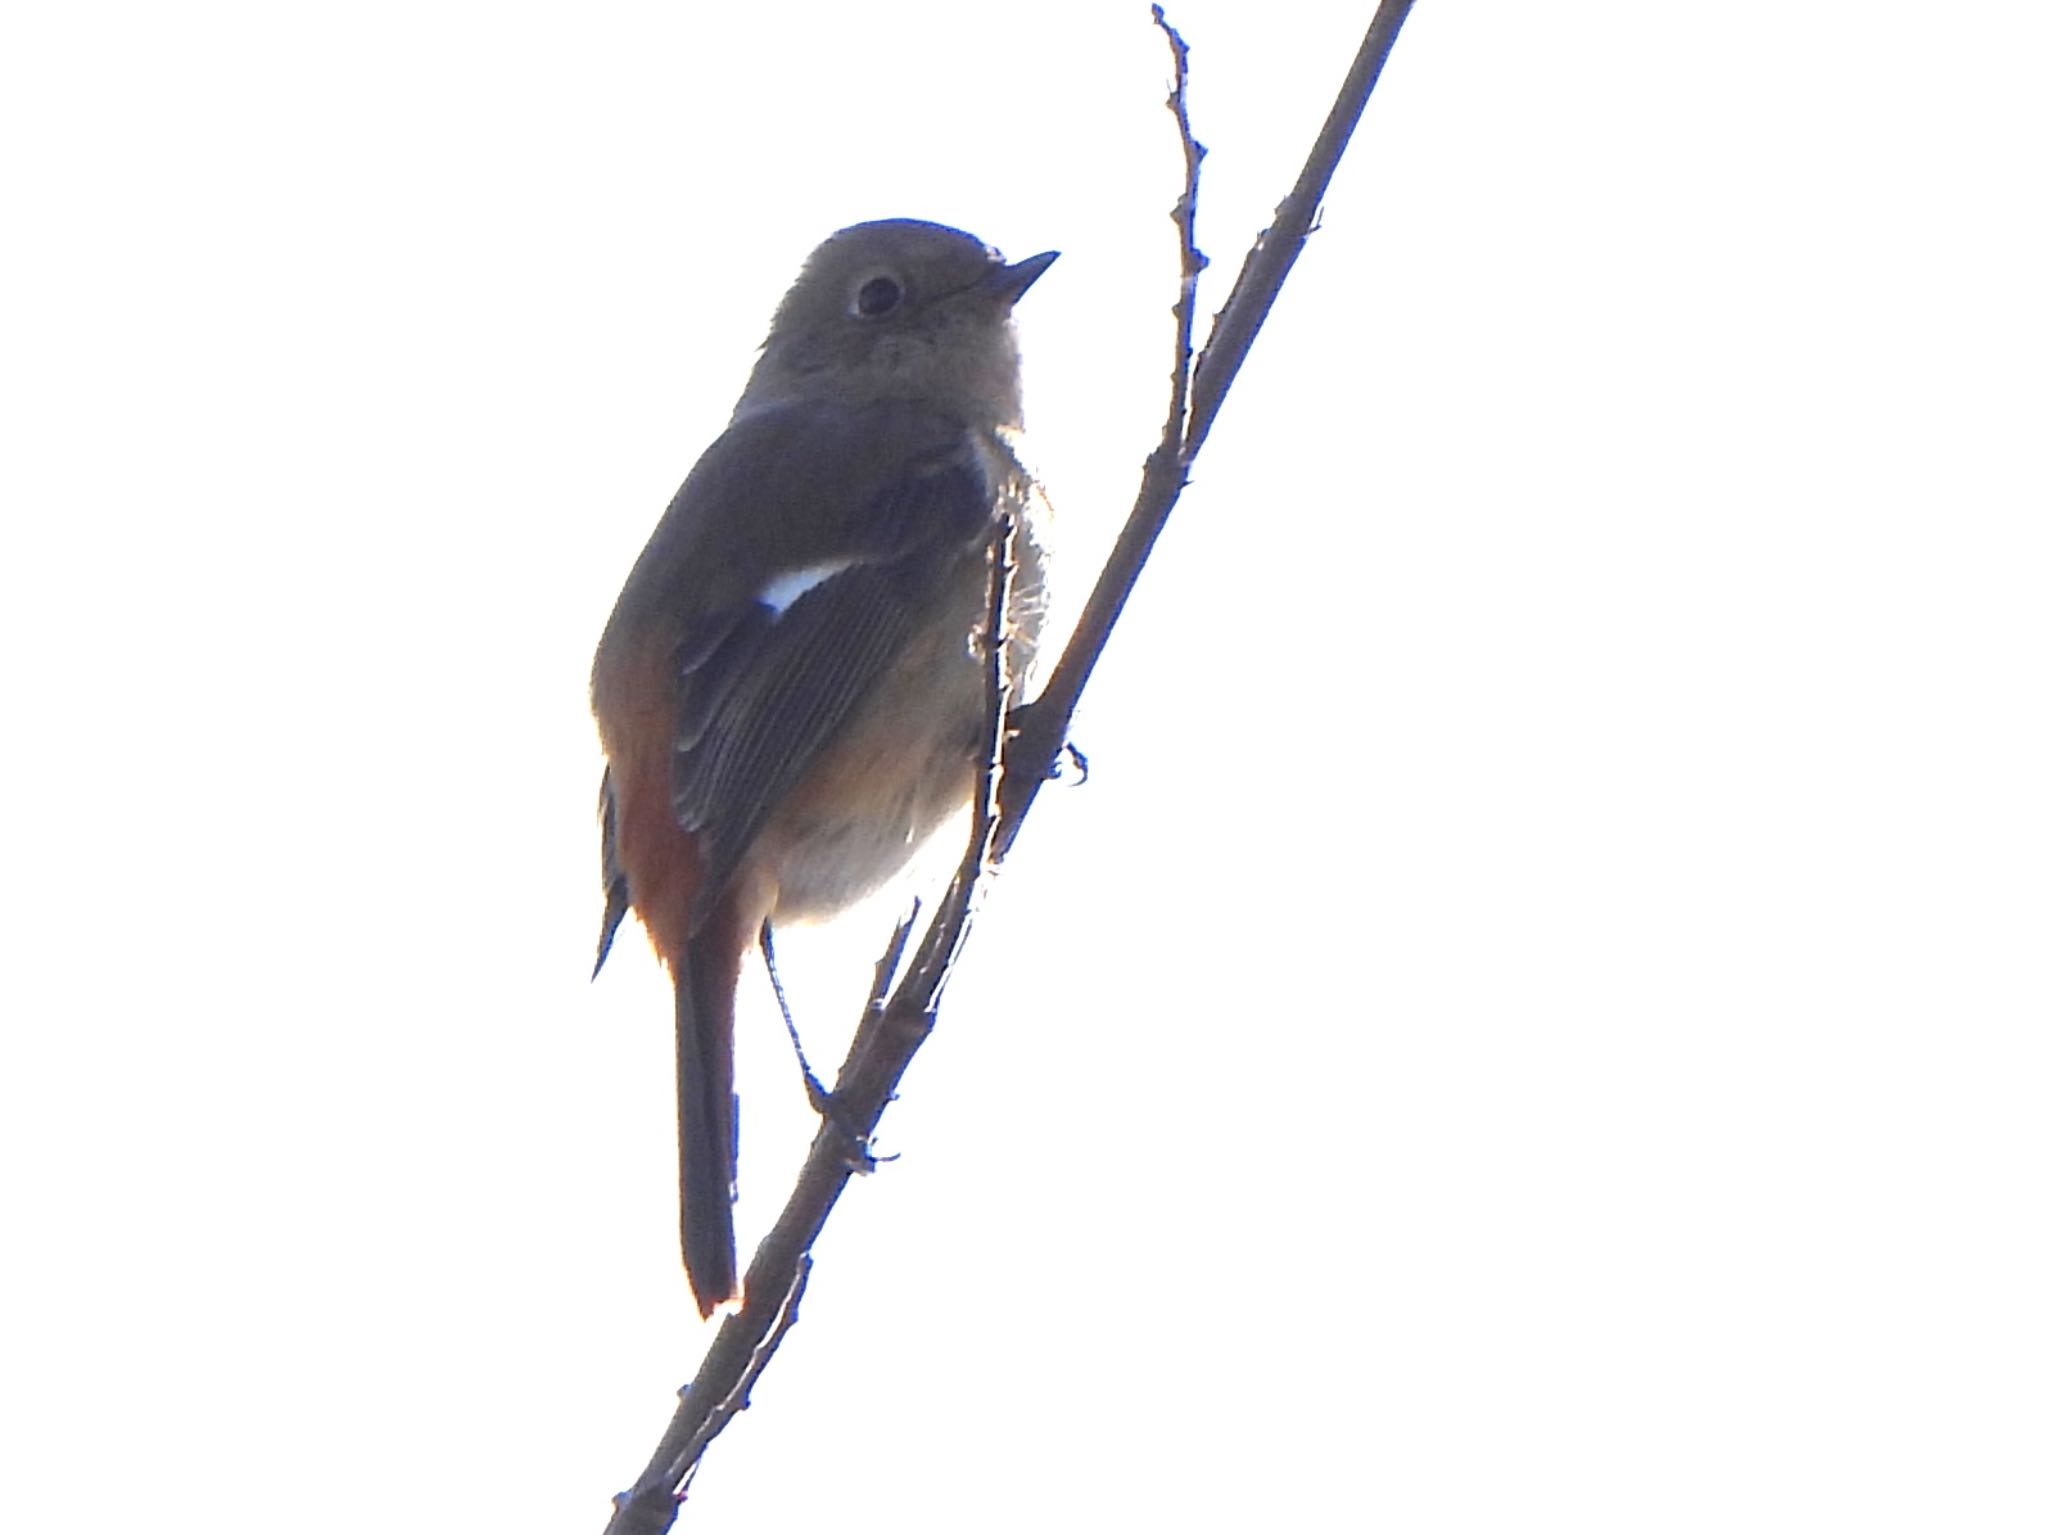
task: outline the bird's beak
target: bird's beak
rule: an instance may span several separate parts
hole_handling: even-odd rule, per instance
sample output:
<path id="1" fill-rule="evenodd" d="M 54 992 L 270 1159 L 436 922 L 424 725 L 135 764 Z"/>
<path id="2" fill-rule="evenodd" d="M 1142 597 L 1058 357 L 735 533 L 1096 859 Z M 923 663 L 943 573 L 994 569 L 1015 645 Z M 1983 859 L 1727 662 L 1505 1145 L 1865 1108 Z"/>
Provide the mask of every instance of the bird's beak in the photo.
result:
<path id="1" fill-rule="evenodd" d="M 1001 266 L 982 278 L 979 285 L 983 292 L 1007 305 L 1014 304 L 1033 283 L 1050 267 L 1060 254 L 1056 251 L 1047 251 Z"/>

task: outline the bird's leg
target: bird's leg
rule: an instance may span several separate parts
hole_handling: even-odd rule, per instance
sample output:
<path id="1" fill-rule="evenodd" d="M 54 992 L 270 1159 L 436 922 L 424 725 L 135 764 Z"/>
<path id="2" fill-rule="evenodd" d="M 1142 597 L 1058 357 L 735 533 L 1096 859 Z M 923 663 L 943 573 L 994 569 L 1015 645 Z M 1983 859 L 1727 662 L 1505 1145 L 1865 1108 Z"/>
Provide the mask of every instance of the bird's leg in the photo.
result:
<path id="1" fill-rule="evenodd" d="M 844 1120 L 835 1100 L 812 1068 L 802 1044 L 775 957 L 771 922 L 764 921 L 759 934 L 759 942 L 769 979 L 803 1078 L 807 1097 L 814 1111 L 837 1128 L 850 1145 L 849 1159 L 857 1172 L 871 1172 L 875 1164 L 867 1138 Z"/>

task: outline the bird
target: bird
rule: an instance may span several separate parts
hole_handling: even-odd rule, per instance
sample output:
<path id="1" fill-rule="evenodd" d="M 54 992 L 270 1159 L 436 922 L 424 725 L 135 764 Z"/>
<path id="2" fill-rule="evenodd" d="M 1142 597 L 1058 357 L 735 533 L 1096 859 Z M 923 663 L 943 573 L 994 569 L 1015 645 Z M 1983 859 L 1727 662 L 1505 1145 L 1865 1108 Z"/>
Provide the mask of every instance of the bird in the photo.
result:
<path id="1" fill-rule="evenodd" d="M 698 1313 L 706 1318 L 739 1292 L 733 1222 L 738 1147 L 733 1057 L 736 988 L 743 963 L 764 927 L 825 919 L 885 885 L 967 800 L 988 747 L 983 634 L 998 530 L 1014 529 L 1007 635 L 1012 675 L 1028 674 L 1045 618 L 1048 505 L 1022 457 L 1021 373 L 1012 307 L 1060 254 L 1053 250 L 1013 262 L 965 231 L 915 219 L 887 219 L 843 228 L 814 249 L 780 303 L 730 421 L 687 474 L 624 582 L 593 659 L 590 699 L 605 760 L 599 811 L 604 902 L 597 970 L 630 909 L 674 982 L 682 1256 Z"/>

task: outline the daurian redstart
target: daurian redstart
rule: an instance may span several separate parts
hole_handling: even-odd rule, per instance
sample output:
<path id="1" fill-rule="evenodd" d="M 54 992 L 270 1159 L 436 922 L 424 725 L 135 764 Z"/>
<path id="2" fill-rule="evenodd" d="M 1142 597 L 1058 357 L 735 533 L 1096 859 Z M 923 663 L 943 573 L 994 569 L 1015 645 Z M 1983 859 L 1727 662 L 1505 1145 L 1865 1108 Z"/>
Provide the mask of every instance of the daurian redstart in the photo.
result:
<path id="1" fill-rule="evenodd" d="M 1010 264 L 969 234 L 917 220 L 884 220 L 839 231 L 814 251 L 782 301 L 731 421 L 683 482 L 626 580 L 595 656 L 591 698 L 607 762 L 601 794 L 604 912 L 599 967 L 629 906 L 674 978 L 684 1266 L 702 1315 L 735 1295 L 733 1029 L 738 971 L 763 926 L 828 916 L 883 885 L 969 796 L 986 739 L 984 666 L 976 642 L 987 621 L 990 549 L 1006 513 L 1017 526 L 1009 617 L 1012 668 L 1028 667 L 1044 611 L 1043 504 L 1019 458 L 1020 377 L 1011 306 L 1056 258 L 1052 251 Z"/>

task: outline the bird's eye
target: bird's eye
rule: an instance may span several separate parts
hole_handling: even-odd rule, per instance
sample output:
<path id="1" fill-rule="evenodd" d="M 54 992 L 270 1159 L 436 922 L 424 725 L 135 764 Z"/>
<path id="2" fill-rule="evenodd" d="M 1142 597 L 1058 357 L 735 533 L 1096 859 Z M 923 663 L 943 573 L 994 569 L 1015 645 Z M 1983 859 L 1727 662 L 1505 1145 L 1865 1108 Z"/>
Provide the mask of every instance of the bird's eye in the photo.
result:
<path id="1" fill-rule="evenodd" d="M 902 288 L 895 279 L 886 275 L 878 275 L 868 279 L 857 289 L 853 299 L 852 310 L 856 316 L 864 318 L 877 318 L 894 310 L 902 300 Z"/>

